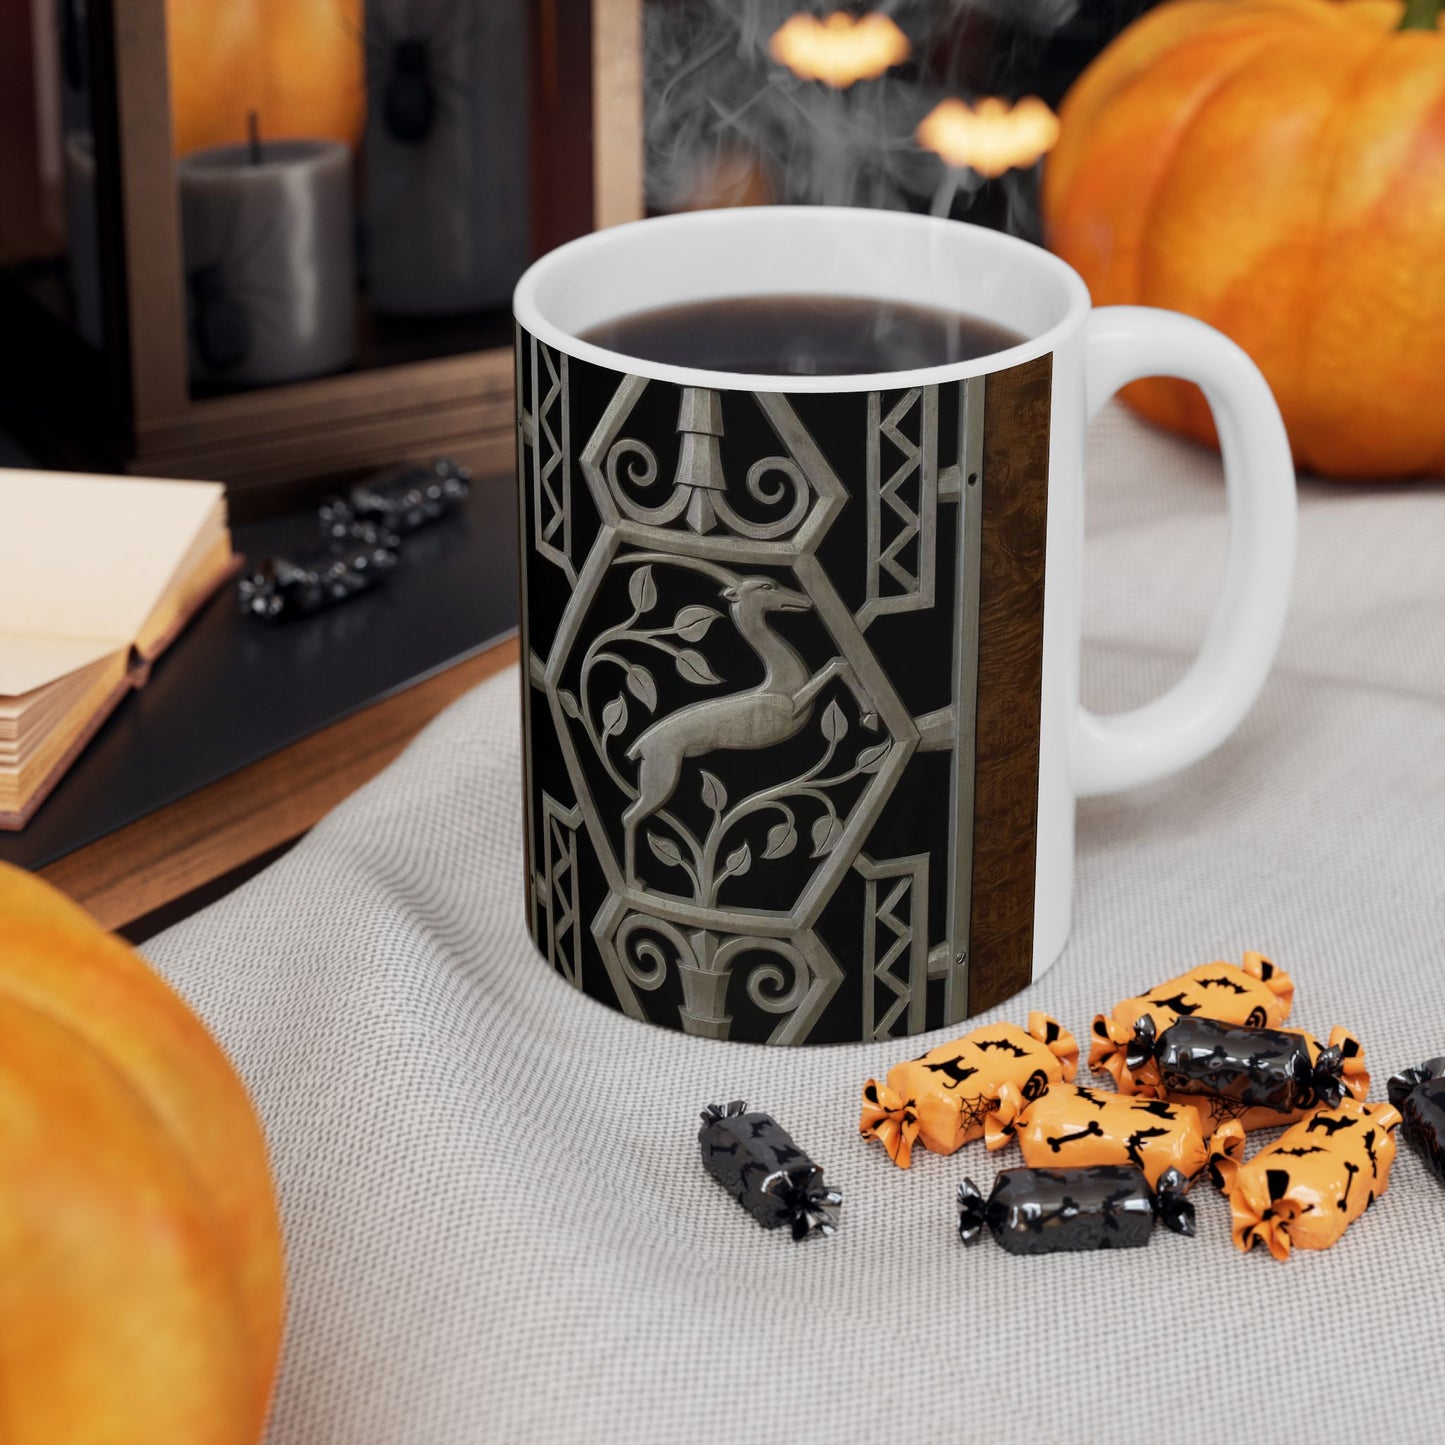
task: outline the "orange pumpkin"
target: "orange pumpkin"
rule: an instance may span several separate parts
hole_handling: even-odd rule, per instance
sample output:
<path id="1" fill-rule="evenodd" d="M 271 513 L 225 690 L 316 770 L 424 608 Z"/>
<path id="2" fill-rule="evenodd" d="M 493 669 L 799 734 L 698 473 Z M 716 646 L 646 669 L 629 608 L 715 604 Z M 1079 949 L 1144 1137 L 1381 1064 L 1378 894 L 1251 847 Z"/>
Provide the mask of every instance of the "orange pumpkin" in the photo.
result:
<path id="1" fill-rule="evenodd" d="M 204 1026 L 134 951 L 99 928 L 78 906 L 29 874 L 0 867 L 0 1196 L 0 1438 L 13 1445 L 51 1445 L 64 1441 L 254 1445 L 263 1430 L 280 1344 L 283 1296 L 281 1240 L 264 1140 L 244 1088 Z"/>
<path id="2" fill-rule="evenodd" d="M 263 138 L 329 138 L 356 145 L 366 116 L 362 0 L 166 0 L 167 40 L 176 154 L 246 140 L 249 112 L 256 112 Z"/>
<path id="3" fill-rule="evenodd" d="M 1278 399 L 1299 466 L 1321 474 L 1403 476 L 1445 471 L 1445 411 L 1438 398 L 1445 367 L 1445 33 L 1438 28 L 1439 1 L 1357 0 L 1171 0 L 1125 30 L 1078 81 L 1061 107 L 1062 136 L 1046 167 L 1043 198 L 1048 243 L 1083 275 L 1097 304 L 1134 303 L 1174 308 L 1206 320 L 1238 341 L 1262 368 Z M 1127 397 L 1146 416 L 1201 440 L 1214 440 L 1212 423 L 1200 392 L 1177 381 L 1151 380 L 1131 387 Z"/>

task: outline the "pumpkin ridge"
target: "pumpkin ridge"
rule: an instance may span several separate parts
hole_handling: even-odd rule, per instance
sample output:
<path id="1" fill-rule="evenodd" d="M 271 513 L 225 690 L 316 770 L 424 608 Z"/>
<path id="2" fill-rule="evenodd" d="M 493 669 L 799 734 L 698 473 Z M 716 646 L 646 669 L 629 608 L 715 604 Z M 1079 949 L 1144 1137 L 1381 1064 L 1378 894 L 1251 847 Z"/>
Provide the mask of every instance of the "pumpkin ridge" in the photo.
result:
<path id="1" fill-rule="evenodd" d="M 1429 458 L 1422 467 L 1420 476 L 1437 476 L 1445 471 L 1445 448 Z M 1441 116 L 1443 129 L 1445 129 L 1445 83 L 1443 81 L 1440 99 L 1431 111 L 1432 116 L 1437 114 Z M 1441 26 L 1437 33 L 1445 42 L 1445 15 L 1442 15 Z M 1424 144 L 1423 137 L 1416 140 L 1416 146 Z"/>
<path id="2" fill-rule="evenodd" d="M 1252 355 L 1275 390 L 1298 466 L 1325 477 L 1404 478 L 1445 468 L 1445 412 L 1436 398 L 1445 361 L 1445 209 L 1445 20 L 1437 17 L 1432 33 L 1400 32 L 1401 0 L 1233 0 L 1227 12 L 1199 0 L 1169 0 L 1126 28 L 1082 74 L 1061 108 L 1064 132 L 1044 174 L 1043 208 L 1049 245 L 1084 277 L 1099 304 L 1157 305 L 1197 316 L 1234 338 Z M 1198 391 L 1172 379 L 1151 379 L 1123 388 L 1122 399 L 1146 418 L 1197 440 L 1218 442 Z"/>
<path id="3" fill-rule="evenodd" d="M 4 996 L 5 1006 L 41 1019 L 95 1061 L 102 1071 L 114 1079 L 136 1111 L 149 1121 L 191 1186 L 190 1191 L 199 1202 L 217 1244 L 228 1240 L 229 1232 L 204 1175 L 196 1167 L 184 1139 L 177 1135 L 142 1083 L 135 1080 L 119 1061 L 86 1033 L 38 1000 L 7 991 Z M 263 1427 L 269 1407 L 270 1384 L 276 1364 L 252 1331 L 251 1303 L 241 1282 L 236 1261 L 221 1252 L 227 1266 L 224 1273 L 228 1306 L 240 1338 L 250 1347 L 252 1382 L 260 1386 L 258 1408 L 257 1431 Z"/>
<path id="4" fill-rule="evenodd" d="M 1257 42 L 1246 51 L 1242 51 L 1229 69 L 1217 77 L 1213 84 L 1201 94 L 1192 109 L 1183 119 L 1177 133 L 1176 150 L 1225 88 L 1230 85 L 1239 73 L 1247 68 L 1262 55 L 1273 53 L 1268 33 L 1257 36 Z M 1170 172 L 1166 166 L 1140 201 L 1141 228 L 1147 230 L 1153 217 L 1153 212 L 1168 181 Z M 1142 298 L 1142 304 L 1149 304 L 1142 274 L 1144 255 L 1140 251 L 1134 281 L 1137 294 Z M 1186 43 L 1179 48 L 1188 48 Z"/>
<path id="5" fill-rule="evenodd" d="M 254 1365 L 256 1409 L 264 1412 L 269 1400 L 284 1332 L 285 1264 L 275 1185 L 265 1137 L 252 1097 L 227 1053 L 179 991 L 129 946 L 104 930 L 74 901 L 35 875 L 0 864 L 0 1001 L 12 1001 L 81 1038 L 129 1083 L 129 1093 L 146 1101 L 149 1117 L 158 1117 L 168 1141 L 184 1150 L 192 1172 L 200 1177 L 227 1241 L 234 1285 L 241 1290 L 249 1359 Z"/>
<path id="6" fill-rule="evenodd" d="M 1159 190 L 1166 193 L 1192 136 L 1208 136 L 1214 123 L 1210 114 L 1217 106 L 1227 110 L 1233 103 L 1237 88 L 1249 93 L 1272 92 L 1278 79 L 1300 65 L 1299 55 L 1291 53 L 1291 42 L 1301 35 L 1309 45 L 1330 40 L 1330 29 L 1313 21 L 1301 28 L 1298 16 L 1313 17 L 1319 0 L 1302 0 L 1298 7 L 1272 0 L 1264 18 L 1268 25 L 1258 44 L 1221 75 L 1220 81 L 1194 110 L 1168 170 L 1160 177 Z M 1218 443 L 1208 401 L 1196 389 L 1174 379 L 1155 378 L 1131 386 L 1128 398 L 1146 402 L 1145 414 L 1201 442 Z M 1164 259 L 1152 248 L 1142 251 L 1133 293 L 1141 304 L 1182 309 L 1170 287 L 1150 278 L 1147 267 Z M 1230 309 L 1234 293 L 1234 285 L 1208 297 L 1210 305 L 1193 304 L 1183 308 L 1226 334 L 1232 334 Z M 1271 385 L 1283 412 L 1289 417 L 1299 378 L 1297 366 L 1286 372 L 1281 366 L 1271 375 Z M 1156 218 L 1152 209 L 1149 221 L 1152 229 Z"/>
<path id="7" fill-rule="evenodd" d="M 232 1142 L 252 1144 L 268 1162 L 263 1176 L 274 1216 L 277 1185 L 269 1167 L 269 1150 L 251 1096 L 226 1052 L 174 986 L 155 971 L 133 950 L 101 929 L 77 904 L 33 877 L 0 869 L 0 914 L 19 920 L 10 937 L 0 933 L 0 947 L 6 947 L 8 968 L 0 970 L 0 998 L 30 1009 L 82 1039 L 128 1082 L 129 1091 L 141 1099 L 177 1147 L 186 1148 L 185 1109 L 172 1118 L 166 1088 L 180 1080 L 174 1069 L 185 1056 L 208 1058 L 208 1096 L 226 1111 L 222 1118 Z M 100 960 L 121 995 L 134 994 L 146 1016 L 168 1041 L 159 1057 L 164 1060 L 153 1079 L 132 1071 L 116 1053 L 105 1031 L 90 1032 L 80 1012 L 73 1021 L 47 999 L 43 982 L 37 987 L 24 970 L 27 959 L 47 953 L 53 962 L 60 956 L 87 950 Z M 243 1290 L 248 1339 L 253 1345 L 258 1393 L 268 1391 L 280 1353 L 284 1325 L 265 1308 L 272 1271 L 269 1259 L 254 1293 Z M 263 1232 L 268 1248 L 274 1240 L 276 1287 L 284 1300 L 284 1247 L 278 1223 L 261 1232 L 253 1202 L 234 1192 L 230 1197 L 234 1211 L 227 1237 L 244 1248 L 246 1239 L 259 1246 Z M 249 1270 L 258 1262 L 248 1253 L 239 1257 Z M 207 1194 L 221 1210 L 223 1196 Z M 47 946 L 46 928 L 58 935 Z M 258 1409 L 267 1401 L 259 1394 Z M 218 1178 L 207 1189 L 222 1185 Z"/>
<path id="8" fill-rule="evenodd" d="M 29 1001 L 7 996 L 0 1008 L 7 1017 L 0 1029 L 21 1031 L 22 1037 L 35 1037 L 44 1051 L 53 1051 L 56 1044 L 82 1063 L 86 1080 L 78 1097 L 82 1103 L 96 1098 L 95 1089 L 104 1080 L 106 1090 L 124 1101 L 115 1117 L 123 1117 L 136 1126 L 139 1140 L 149 1135 L 147 1159 L 163 1164 L 171 1187 L 177 1187 L 182 1220 L 188 1213 L 200 1226 L 200 1233 L 183 1232 L 176 1238 L 205 1240 L 197 1253 L 177 1242 L 175 1252 L 200 1266 L 211 1265 L 205 1277 L 218 1292 L 212 1303 L 224 1324 L 220 1330 L 243 1355 L 236 1362 L 243 1367 L 235 1388 L 239 1396 L 255 1409 L 254 1352 L 247 1348 L 252 1342 L 234 1268 L 225 1248 L 225 1235 L 205 1180 L 198 1175 L 186 1149 L 158 1118 L 142 1092 L 134 1087 L 123 1070 L 78 1029 Z M 21 1104 L 43 1109 L 46 1099 L 42 1088 L 27 1085 L 23 1069 L 18 1076 Z M 265 1423 L 265 1415 L 252 1415 L 249 1429 L 260 1433 Z M 0 1434 L 7 1440 L 6 1421 L 0 1417 Z M 35 1027 L 26 1023 L 27 1018 L 39 1021 Z"/>
<path id="9" fill-rule="evenodd" d="M 1145 13 L 1128 32 L 1115 40 L 1073 86 L 1059 110 L 1064 126 L 1063 138 L 1044 167 L 1045 208 L 1051 208 L 1068 191 L 1076 176 L 1085 148 L 1069 142 L 1074 131 L 1087 136 L 1100 116 L 1165 54 L 1177 48 L 1190 33 L 1188 25 L 1205 27 L 1224 22 L 1213 17 L 1225 15 L 1232 0 L 1178 0 L 1178 7 L 1165 6 Z"/>
<path id="10" fill-rule="evenodd" d="M 1148 235 L 1173 167 L 1173 159 L 1197 123 L 1199 116 L 1238 73 L 1275 46 L 1281 11 L 1273 9 L 1264 14 L 1229 14 L 1211 23 L 1206 17 L 1200 28 L 1178 38 L 1164 53 L 1166 57 L 1185 56 L 1197 47 L 1223 51 L 1218 71 L 1194 98 L 1187 114 L 1173 103 L 1169 113 L 1181 119 L 1171 131 L 1172 148 L 1155 147 L 1154 153 L 1165 158 L 1154 178 L 1135 186 L 1132 205 L 1120 213 L 1129 233 L 1138 239 Z M 1189 395 L 1182 383 L 1154 379 L 1136 382 L 1124 389 L 1123 397 L 1155 422 L 1184 428 L 1203 442 L 1212 436 L 1212 425 L 1190 425 L 1187 410 Z M 1106 267 L 1112 299 L 1143 305 L 1152 304 L 1146 286 L 1147 247 L 1139 243 L 1116 274 Z M 1165 57 L 1155 56 L 1114 93 L 1104 109 L 1125 111 L 1133 104 L 1152 114 L 1160 81 L 1155 68 Z M 1061 186 L 1054 204 L 1054 219 L 1069 215 L 1079 186 L 1077 175 Z M 1079 267 L 1084 258 L 1074 259 L 1057 235 L 1050 239 L 1062 256 Z M 1102 280 L 1084 263 L 1086 282 L 1094 289 Z M 1070 118 L 1067 103 L 1063 117 L 1067 135 Z M 1185 0 L 1193 9 L 1198 0 Z M 1086 162 L 1098 167 L 1097 158 Z M 1082 148 L 1087 155 L 1087 137 Z"/>
<path id="11" fill-rule="evenodd" d="M 1320 155 L 1329 154 L 1320 167 L 1319 200 L 1306 261 L 1303 289 L 1308 293 L 1310 280 L 1321 271 L 1322 254 L 1328 243 L 1329 224 L 1337 191 L 1345 142 L 1356 108 L 1349 102 L 1364 91 L 1367 73 L 1390 49 L 1395 34 L 1387 31 L 1366 53 L 1334 100 L 1332 121 L 1320 144 Z M 1308 382 L 1314 339 L 1318 327 L 1320 306 L 1307 306 L 1296 335 L 1297 364 L 1294 370 L 1302 406 L 1309 395 Z M 1302 446 L 1296 459 L 1297 465 L 1308 468 L 1316 464 L 1308 446 Z"/>
<path id="12" fill-rule="evenodd" d="M 1382 173 L 1390 178 L 1374 205 L 1353 224 L 1336 233 L 1335 247 L 1346 250 L 1360 233 L 1367 234 L 1377 225 L 1388 226 L 1399 211 L 1401 193 L 1413 184 L 1418 194 L 1420 187 L 1418 164 L 1422 157 L 1434 160 L 1430 169 L 1438 179 L 1441 168 L 1438 158 L 1445 147 L 1445 62 L 1431 66 L 1434 96 L 1418 114 L 1412 115 L 1407 130 L 1412 139 L 1409 150 Z M 1445 451 L 1440 451 L 1438 441 L 1409 429 L 1394 432 L 1389 443 L 1389 475 L 1397 478 L 1432 477 L 1445 470 Z M 1445 367 L 1445 325 L 1433 305 L 1419 326 L 1442 340 L 1432 348 L 1435 361 L 1417 374 L 1436 377 Z M 1349 454 L 1344 462 L 1330 465 L 1330 475 L 1357 476 L 1366 466 Z M 1376 79 L 1381 92 L 1410 75 L 1409 68 Z M 1440 61 L 1445 61 L 1445 29 L 1438 34 Z M 1398 42 L 1390 53 L 1404 59 Z M 1312 392 L 1319 389 L 1311 378 Z"/>

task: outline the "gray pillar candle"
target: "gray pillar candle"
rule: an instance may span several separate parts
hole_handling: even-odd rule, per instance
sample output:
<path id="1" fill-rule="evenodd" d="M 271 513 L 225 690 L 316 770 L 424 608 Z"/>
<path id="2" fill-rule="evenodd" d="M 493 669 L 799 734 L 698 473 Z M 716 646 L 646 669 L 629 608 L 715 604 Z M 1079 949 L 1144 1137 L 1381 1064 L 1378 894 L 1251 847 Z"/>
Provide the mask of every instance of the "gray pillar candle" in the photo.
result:
<path id="1" fill-rule="evenodd" d="M 350 150 L 339 142 L 298 140 L 221 147 L 192 153 L 177 162 L 183 228 L 192 378 L 240 386 L 276 383 L 334 372 L 355 361 L 356 330 Z"/>
<path id="2" fill-rule="evenodd" d="M 464 312 L 504 304 L 528 259 L 529 235 L 526 62 L 527 40 L 525 0 L 367 0 L 366 33 L 369 108 L 365 146 L 365 224 L 368 288 L 373 309 L 384 315 L 428 315 Z"/>

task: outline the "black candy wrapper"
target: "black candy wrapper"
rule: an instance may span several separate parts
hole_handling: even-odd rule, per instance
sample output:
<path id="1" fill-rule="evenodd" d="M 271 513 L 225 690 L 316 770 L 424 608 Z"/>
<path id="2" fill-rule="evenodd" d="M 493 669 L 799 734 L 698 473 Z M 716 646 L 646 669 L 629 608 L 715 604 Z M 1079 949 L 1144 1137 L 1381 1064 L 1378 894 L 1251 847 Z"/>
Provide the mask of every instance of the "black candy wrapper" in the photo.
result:
<path id="1" fill-rule="evenodd" d="M 1157 1063 L 1162 1088 L 1168 1093 L 1207 1094 L 1227 1099 L 1242 1107 L 1260 1107 L 1286 1113 L 1321 1105 L 1338 1106 L 1343 1093 L 1343 1058 L 1340 1048 L 1324 1048 L 1313 1062 L 1307 1040 L 1298 1034 L 1272 1029 L 1230 1025 L 1202 1017 L 1182 1017 L 1158 1035 L 1152 1017 L 1146 1014 L 1137 1021 L 1125 1060 L 1130 1071 L 1142 1070 L 1151 1060 Z"/>
<path id="2" fill-rule="evenodd" d="M 1437 1057 L 1388 1079 L 1387 1090 L 1390 1103 L 1401 1112 L 1402 1120 L 1401 1133 L 1435 1176 L 1445 1184 L 1445 1057 Z"/>
<path id="3" fill-rule="evenodd" d="M 324 535 L 343 539 L 358 520 L 385 526 L 403 536 L 461 508 L 470 494 L 470 470 L 449 458 L 437 458 L 428 466 L 408 466 L 385 471 L 352 487 L 344 497 L 329 497 L 321 503 L 320 518 Z"/>
<path id="4" fill-rule="evenodd" d="M 238 579 L 237 594 L 241 614 L 273 622 L 317 613 L 381 582 L 395 569 L 399 557 L 389 538 L 362 527 L 346 542 L 339 541 L 259 560 L 246 568 Z"/>
<path id="5" fill-rule="evenodd" d="M 1149 1243 L 1156 1217 L 1177 1234 L 1194 1234 L 1194 1208 L 1185 1196 L 1188 1184 L 1181 1172 L 1171 1167 L 1160 1176 L 1157 1192 L 1150 1189 L 1142 1170 L 1132 1165 L 1101 1165 L 1053 1169 L 1018 1168 L 999 1171 L 987 1200 L 969 1178 L 958 1186 L 959 1234 L 964 1244 L 972 1244 L 986 1226 L 1000 1246 L 1015 1255 L 1037 1255 L 1057 1252 L 1140 1247 Z"/>
<path id="6" fill-rule="evenodd" d="M 750 1112 L 741 1100 L 723 1105 L 709 1105 L 701 1114 L 703 1124 L 698 1136 L 702 1160 L 709 1173 L 766 1229 L 789 1225 L 794 1240 L 801 1240 L 814 1233 L 830 1235 L 836 1227 L 835 1210 L 842 1204 L 842 1193 L 825 1185 L 822 1168 L 812 1162 L 787 1133 L 768 1113 Z"/>

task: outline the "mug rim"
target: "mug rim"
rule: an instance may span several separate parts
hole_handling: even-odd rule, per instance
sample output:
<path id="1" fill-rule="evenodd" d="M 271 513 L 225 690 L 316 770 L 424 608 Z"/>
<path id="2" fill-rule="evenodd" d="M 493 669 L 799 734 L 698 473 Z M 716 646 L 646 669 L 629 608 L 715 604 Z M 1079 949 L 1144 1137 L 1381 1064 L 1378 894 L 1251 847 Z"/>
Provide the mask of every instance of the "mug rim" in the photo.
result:
<path id="1" fill-rule="evenodd" d="M 700 210 L 646 218 L 591 232 L 558 246 L 533 262 L 521 276 L 512 295 L 515 322 L 539 341 L 570 356 L 621 373 L 679 385 L 765 393 L 818 394 L 901 389 L 947 383 L 1011 368 L 1052 352 L 1082 324 L 1093 303 L 1080 274 L 1060 258 L 1032 242 L 976 224 L 914 213 L 833 206 L 771 206 Z M 1013 346 L 970 359 L 910 370 L 818 376 L 713 371 L 638 358 L 588 342 L 550 320 L 544 313 L 537 292 L 560 270 L 584 260 L 588 253 L 618 244 L 640 227 L 676 229 L 680 246 L 691 228 L 736 225 L 776 224 L 780 213 L 803 211 L 814 217 L 869 218 L 868 225 L 918 230 L 934 229 L 940 236 L 997 252 L 1018 264 L 1046 271 L 1061 284 L 1069 300 L 1064 315 L 1047 328 Z"/>

